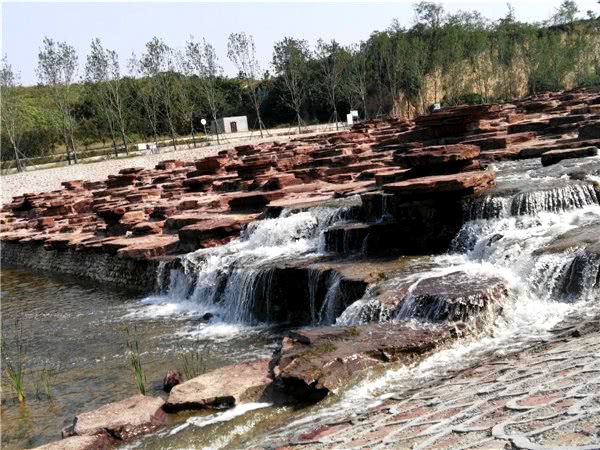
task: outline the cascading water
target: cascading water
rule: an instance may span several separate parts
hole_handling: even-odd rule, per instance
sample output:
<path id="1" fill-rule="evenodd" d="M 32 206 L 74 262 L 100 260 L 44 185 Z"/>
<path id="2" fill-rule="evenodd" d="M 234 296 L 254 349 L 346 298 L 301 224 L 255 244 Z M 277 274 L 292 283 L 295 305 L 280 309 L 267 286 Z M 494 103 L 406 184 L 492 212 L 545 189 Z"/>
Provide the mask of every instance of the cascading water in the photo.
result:
<path id="1" fill-rule="evenodd" d="M 279 217 L 250 223 L 238 239 L 220 247 L 198 250 L 179 259 L 180 267 L 173 269 L 166 276 L 164 265 L 159 267 L 158 280 L 161 284 L 160 295 L 148 298 L 145 302 L 166 305 L 176 303 L 178 310 L 183 308 L 203 316 L 209 313 L 228 323 L 256 324 L 255 309 L 260 306 L 264 311 L 263 315 L 268 317 L 271 304 L 273 269 L 278 264 L 318 256 L 324 247 L 323 232 L 334 223 L 346 220 L 353 214 L 352 206 L 317 207 L 302 211 L 283 210 Z M 311 298 L 312 309 L 311 314 L 315 321 L 326 320 L 320 316 L 329 317 L 328 312 L 316 310 L 316 298 Z M 318 285 L 318 279 L 315 284 L 309 283 L 308 290 Z M 311 295 L 317 296 L 316 289 Z"/>
<path id="2" fill-rule="evenodd" d="M 489 279 L 505 281 L 508 294 L 505 299 L 496 294 L 488 296 L 494 301 L 503 302 L 506 312 L 516 303 L 529 302 L 546 311 L 563 308 L 558 301 L 581 301 L 590 299 L 599 291 L 597 276 L 600 263 L 597 258 L 584 256 L 579 248 L 568 248 L 561 252 L 544 254 L 542 249 L 559 236 L 569 231 L 600 222 L 600 207 L 597 193 L 592 185 L 578 182 L 568 183 L 560 180 L 545 180 L 542 190 L 511 194 L 492 194 L 465 205 L 468 219 L 454 240 L 449 254 L 434 257 L 429 270 L 416 269 L 413 274 L 409 268 L 397 278 L 382 285 L 382 291 L 401 291 L 400 305 L 390 310 L 390 302 L 381 302 L 377 290 L 368 290 L 364 298 L 349 307 L 337 320 L 336 324 L 345 325 L 393 319 L 404 320 L 415 318 L 430 321 L 446 316 L 450 305 L 445 296 L 428 296 L 426 305 L 411 293 L 421 284 L 436 279 L 442 281 L 444 276 L 453 273 L 464 273 L 467 278 L 489 285 Z M 464 297 L 460 302 L 484 306 L 480 298 Z M 468 293 L 468 284 L 460 282 L 464 290 Z"/>
<path id="3" fill-rule="evenodd" d="M 337 309 L 338 309 L 341 294 L 340 289 L 341 276 L 337 272 L 333 272 L 330 276 L 328 289 L 323 303 L 319 313 L 319 323 L 324 324 L 330 324 L 335 322 Z"/>
<path id="4" fill-rule="evenodd" d="M 424 326 L 423 322 L 412 319 L 415 313 L 410 304 L 410 294 L 420 283 L 452 273 L 461 272 L 476 280 L 492 277 L 505 280 L 510 292 L 504 300 L 501 314 L 491 317 L 486 333 L 470 336 L 434 353 L 415 366 L 404 366 L 368 376 L 340 395 L 336 401 L 290 423 L 286 428 L 292 430 L 314 429 L 316 423 L 334 423 L 342 417 L 347 421 L 349 411 L 363 411 L 393 396 L 402 397 L 403 392 L 412 392 L 427 381 L 444 378 L 455 371 L 467 368 L 494 353 L 502 355 L 522 349 L 531 340 L 547 337 L 550 330 L 569 315 L 580 317 L 600 311 L 600 256 L 585 249 L 590 240 L 574 240 L 572 245 L 550 253 L 545 250 L 566 233 L 600 225 L 600 207 L 596 193 L 591 186 L 577 183 L 566 187 L 558 179 L 556 188 L 508 196 L 489 196 L 478 203 L 476 210 L 466 211 L 471 216 L 458 234 L 448 254 L 433 257 L 429 269 L 415 268 L 413 273 L 401 275 L 395 280 L 386 281 L 382 289 L 368 289 L 363 298 L 350 305 L 336 321 L 342 325 L 399 319 L 412 321 L 415 326 Z M 406 307 L 391 312 L 386 304 L 380 301 L 381 291 L 394 284 L 409 285 Z M 502 181 L 502 164 L 498 178 Z M 521 205 L 515 209 L 510 205 Z"/>
<path id="5" fill-rule="evenodd" d="M 533 190 L 512 195 L 487 195 L 468 204 L 466 208 L 466 213 L 469 220 L 501 218 L 513 216 L 534 215 L 544 212 L 558 213 L 598 204 L 598 198 L 593 186 L 586 183 L 572 183 L 541 190 Z"/>

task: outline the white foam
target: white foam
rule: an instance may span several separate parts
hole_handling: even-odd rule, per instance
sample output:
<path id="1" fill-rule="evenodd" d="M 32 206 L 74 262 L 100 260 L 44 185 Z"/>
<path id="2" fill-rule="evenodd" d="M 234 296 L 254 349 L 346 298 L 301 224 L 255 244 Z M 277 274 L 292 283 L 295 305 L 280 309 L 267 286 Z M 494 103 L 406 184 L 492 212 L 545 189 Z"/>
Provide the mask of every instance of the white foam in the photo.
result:
<path id="1" fill-rule="evenodd" d="M 184 317 L 199 315 L 209 312 L 218 316 L 224 321 L 238 323 L 257 323 L 252 317 L 251 306 L 259 278 L 264 275 L 264 268 L 278 261 L 313 257 L 320 251 L 323 232 L 334 222 L 341 219 L 346 212 L 345 208 L 321 207 L 299 212 L 285 211 L 277 218 L 262 220 L 250 223 L 239 238 L 219 247 L 199 250 L 182 257 L 183 270 L 171 270 L 169 285 L 166 291 L 157 296 L 147 297 L 142 303 L 147 311 L 136 311 L 134 315 L 151 318 L 182 315 Z M 160 282 L 165 276 L 163 267 L 157 275 Z M 223 278 L 227 281 L 223 287 Z"/>
<path id="2" fill-rule="evenodd" d="M 208 416 L 201 416 L 191 417 L 184 423 L 174 428 L 169 433 L 170 437 L 192 426 L 199 428 L 203 428 L 216 424 L 228 422 L 249 412 L 273 406 L 273 403 L 243 403 L 234 407 L 226 411 Z M 246 424 L 244 425 L 235 427 L 232 432 L 222 438 L 220 442 L 216 442 L 209 447 L 201 447 L 205 450 L 211 450 L 220 448 L 227 444 L 235 435 L 247 430 L 252 424 Z"/>

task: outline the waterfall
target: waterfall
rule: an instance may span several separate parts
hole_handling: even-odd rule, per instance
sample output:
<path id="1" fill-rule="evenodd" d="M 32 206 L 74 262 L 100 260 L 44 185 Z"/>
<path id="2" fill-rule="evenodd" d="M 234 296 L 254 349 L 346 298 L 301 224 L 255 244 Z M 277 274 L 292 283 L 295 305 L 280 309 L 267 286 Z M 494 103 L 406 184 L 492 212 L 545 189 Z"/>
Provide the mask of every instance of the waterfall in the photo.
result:
<path id="1" fill-rule="evenodd" d="M 336 222 L 347 220 L 355 213 L 354 207 L 317 207 L 304 210 L 283 210 L 279 217 L 251 222 L 243 231 L 240 238 L 218 247 L 198 250 L 179 258 L 178 267 L 170 269 L 168 286 L 165 280 L 166 265 L 160 264 L 156 283 L 161 287 L 159 292 L 164 300 L 190 304 L 201 313 L 209 312 L 225 322 L 254 324 L 260 321 L 255 316 L 255 310 L 260 309 L 263 316 L 269 317 L 272 306 L 273 267 L 279 263 L 309 259 L 321 254 L 324 244 L 324 231 Z M 320 275 L 313 275 L 316 279 L 308 283 L 307 289 L 311 297 L 311 316 L 315 322 L 321 320 L 332 322 L 331 312 L 336 310 L 334 290 L 332 286 L 327 301 L 330 306 L 317 312 L 317 292 Z"/>
<path id="2" fill-rule="evenodd" d="M 319 313 L 318 323 L 323 324 L 329 324 L 334 323 L 337 316 L 338 311 L 340 307 L 341 295 L 340 289 L 341 277 L 338 272 L 331 272 L 329 276 L 329 284 L 326 295 Z"/>
<path id="3" fill-rule="evenodd" d="M 553 309 L 563 310 L 557 303 L 592 300 L 600 290 L 600 258 L 576 246 L 557 253 L 544 252 L 544 248 L 565 232 L 600 223 L 600 208 L 594 189 L 590 185 L 576 184 L 514 195 L 510 197 L 489 195 L 467 205 L 467 213 L 472 218 L 466 221 L 454 240 L 448 254 L 434 257 L 431 269 L 409 267 L 392 282 L 384 281 L 379 290 L 384 293 L 394 293 L 391 300 L 384 300 L 374 289 L 368 290 L 363 298 L 347 308 L 336 322 L 343 325 L 366 323 L 370 321 L 417 319 L 424 321 L 453 320 L 467 320 L 474 311 L 478 316 L 487 315 L 492 321 L 502 309 L 521 310 L 519 304 L 537 305 L 545 310 L 539 315 L 552 314 Z M 490 280 L 499 280 L 507 289 L 489 290 Z M 464 273 L 464 279 L 452 280 L 451 273 Z M 424 283 L 428 288 L 418 290 Z M 453 284 L 459 287 L 453 291 Z"/>
<path id="4" fill-rule="evenodd" d="M 393 313 L 386 306 L 382 305 L 380 301 L 375 298 L 375 294 L 373 294 L 372 290 L 368 290 L 366 293 L 364 298 L 357 301 L 348 306 L 336 320 L 336 325 L 346 326 L 351 325 L 359 325 L 371 322 L 382 322 L 391 320 Z"/>
<path id="5" fill-rule="evenodd" d="M 534 215 L 544 212 L 558 213 L 598 204 L 598 198 L 594 188 L 591 184 L 583 183 L 573 183 L 562 186 L 539 190 L 531 190 L 514 194 L 510 196 L 505 196 L 494 194 L 486 195 L 471 202 L 466 205 L 466 215 L 469 220 L 503 218 L 513 216 Z"/>
<path id="6" fill-rule="evenodd" d="M 317 323 L 317 298 L 321 276 L 323 273 L 321 270 L 309 269 L 308 274 L 308 283 L 309 303 L 310 311 L 311 323 Z"/>

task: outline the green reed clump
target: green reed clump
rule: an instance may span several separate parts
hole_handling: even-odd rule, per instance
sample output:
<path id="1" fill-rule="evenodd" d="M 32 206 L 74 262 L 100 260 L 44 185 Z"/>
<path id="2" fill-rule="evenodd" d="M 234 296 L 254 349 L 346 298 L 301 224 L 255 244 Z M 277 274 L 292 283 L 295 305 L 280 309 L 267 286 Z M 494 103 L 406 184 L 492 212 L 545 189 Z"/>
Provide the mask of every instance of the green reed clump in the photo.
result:
<path id="1" fill-rule="evenodd" d="M 131 334 L 129 328 L 126 328 L 127 339 L 126 343 L 128 351 L 127 352 L 128 361 L 133 373 L 134 381 L 140 394 L 145 395 L 146 393 L 146 377 L 143 369 L 140 354 L 138 338 Z M 133 332 L 137 332 L 136 327 Z"/>
<path id="2" fill-rule="evenodd" d="M 52 391 L 52 386 L 56 377 L 60 370 L 60 365 L 53 366 L 45 362 L 43 367 L 37 371 L 34 380 L 35 395 L 38 400 L 42 400 L 43 396 L 50 399 L 53 396 Z"/>
<path id="3" fill-rule="evenodd" d="M 17 319 L 14 325 L 14 331 L 12 339 L 8 339 L 4 334 L 2 334 L 0 347 L 2 351 L 3 367 L 3 374 L 7 383 L 16 395 L 19 403 L 25 403 L 24 383 L 25 371 L 24 367 L 25 353 L 23 342 L 23 326 L 21 320 Z"/>
<path id="4" fill-rule="evenodd" d="M 197 340 L 193 350 L 185 351 L 180 354 L 181 371 L 187 380 L 197 377 L 205 373 L 207 369 L 207 362 L 209 354 L 209 348 L 207 344 L 200 348 L 200 342 Z"/>

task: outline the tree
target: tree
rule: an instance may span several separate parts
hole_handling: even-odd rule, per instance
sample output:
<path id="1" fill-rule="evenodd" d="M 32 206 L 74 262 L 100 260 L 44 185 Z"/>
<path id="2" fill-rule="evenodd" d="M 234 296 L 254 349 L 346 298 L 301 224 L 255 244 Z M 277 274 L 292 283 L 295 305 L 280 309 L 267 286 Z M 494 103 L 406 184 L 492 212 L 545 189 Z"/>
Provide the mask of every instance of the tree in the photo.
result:
<path id="1" fill-rule="evenodd" d="M 565 0 L 556 10 L 555 14 L 552 16 L 551 21 L 554 25 L 563 25 L 572 24 L 576 20 L 576 16 L 579 12 L 579 9 L 576 3 L 572 0 Z"/>
<path id="2" fill-rule="evenodd" d="M 184 53 L 179 51 L 176 54 L 177 65 L 179 74 L 176 78 L 177 90 L 177 95 L 176 110 L 181 119 L 184 124 L 188 125 L 192 138 L 192 143 L 195 149 L 197 144 L 195 135 L 194 118 L 196 109 L 195 98 L 196 87 L 193 78 L 193 73 Z"/>
<path id="3" fill-rule="evenodd" d="M 0 71 L 0 85 L 2 97 L 0 104 L 0 119 L 2 123 L 2 130 L 7 136 L 13 149 L 17 172 L 22 172 L 24 168 L 21 159 L 22 154 L 20 147 L 21 138 L 23 133 L 23 110 L 21 105 L 17 96 L 16 90 L 19 85 L 19 75 L 14 73 L 11 66 L 8 62 L 6 54 L 2 60 Z"/>
<path id="4" fill-rule="evenodd" d="M 276 73 L 283 82 L 285 94 L 282 98 L 295 113 L 297 120 L 299 132 L 301 132 L 302 117 L 300 112 L 306 95 L 307 64 L 310 56 L 307 41 L 286 37 L 283 40 L 275 43 L 273 57 L 273 66 Z"/>
<path id="5" fill-rule="evenodd" d="M 159 121 L 159 104 L 151 79 L 144 78 L 138 80 L 136 92 L 137 98 L 141 103 L 145 116 L 144 124 L 149 124 L 155 145 L 158 147 Z M 133 52 L 128 62 L 129 70 L 132 77 L 139 76 L 144 76 L 144 70 L 141 64 L 141 62 Z"/>
<path id="6" fill-rule="evenodd" d="M 74 136 L 75 122 L 72 113 L 73 101 L 71 87 L 76 77 L 78 62 L 75 48 L 64 42 L 56 42 L 46 36 L 43 41 L 43 46 L 38 55 L 38 63 L 37 72 L 40 83 L 48 85 L 51 89 L 53 102 L 60 115 L 61 121 L 61 127 L 68 163 L 78 163 Z"/>
<path id="7" fill-rule="evenodd" d="M 353 46 L 350 50 L 350 60 L 348 68 L 348 88 L 359 97 L 363 111 L 363 115 L 364 119 L 368 119 L 367 99 L 368 89 L 368 75 L 369 71 L 367 50 L 365 42 L 361 42 L 360 44 Z"/>
<path id="8" fill-rule="evenodd" d="M 367 43 L 369 65 L 372 67 L 373 77 L 375 81 L 377 93 L 377 109 L 376 116 L 379 117 L 383 114 L 384 110 L 385 86 L 386 60 L 384 56 L 386 41 L 388 37 L 387 33 L 376 32 L 372 34 Z"/>
<path id="9" fill-rule="evenodd" d="M 517 91 L 514 66 L 518 60 L 519 52 L 524 40 L 524 35 L 521 24 L 515 20 L 515 14 L 513 6 L 508 3 L 508 11 L 505 17 L 499 20 L 494 31 L 494 41 L 496 52 L 496 62 L 502 79 L 503 97 L 509 99 L 516 95 Z"/>
<path id="10" fill-rule="evenodd" d="M 86 80 L 90 85 L 100 106 L 103 111 L 107 121 L 113 144 L 115 154 L 118 158 L 118 148 L 116 143 L 115 130 L 118 127 L 121 136 L 123 148 L 128 152 L 125 117 L 119 65 L 117 53 L 104 48 L 98 38 L 92 40 L 90 53 L 87 57 L 87 61 L 85 69 Z"/>
<path id="11" fill-rule="evenodd" d="M 320 39 L 317 43 L 316 57 L 319 64 L 322 83 L 332 110 L 333 112 L 332 116 L 338 130 L 339 117 L 337 108 L 338 98 L 347 82 L 344 78 L 349 62 L 348 55 L 344 49 L 334 40 L 328 43 Z"/>
<path id="12" fill-rule="evenodd" d="M 255 44 L 252 36 L 242 32 L 240 33 L 233 33 L 229 35 L 227 56 L 237 68 L 240 80 L 243 82 L 249 94 L 257 116 L 257 120 L 261 137 L 263 136 L 263 130 L 265 127 L 261 117 L 261 105 L 264 98 L 264 94 L 261 90 L 261 69 L 255 53 Z"/>
<path id="13" fill-rule="evenodd" d="M 141 57 L 139 61 L 139 71 L 149 80 L 153 106 L 153 113 L 162 112 L 169 131 L 174 149 L 176 150 L 176 135 L 174 123 L 176 94 L 174 75 L 176 64 L 174 51 L 159 38 L 154 36 L 146 45 L 146 51 Z"/>
<path id="14" fill-rule="evenodd" d="M 427 49 L 427 65 L 426 69 L 427 73 L 433 73 L 434 79 L 434 101 L 437 102 L 438 98 L 438 77 L 436 71 L 440 66 L 440 61 L 443 57 L 441 29 L 444 18 L 444 9 L 442 5 L 427 1 L 421 1 L 415 5 L 415 26 L 420 34 L 428 44 Z"/>
<path id="15" fill-rule="evenodd" d="M 204 39 L 200 42 L 191 37 L 186 46 L 186 53 L 189 66 L 193 72 L 199 79 L 199 89 L 206 102 L 208 103 L 212 117 L 217 137 L 217 143 L 220 143 L 219 136 L 219 129 L 217 119 L 218 111 L 221 105 L 222 97 L 217 84 L 218 78 L 222 76 L 222 69 L 219 63 L 214 47 Z"/>

